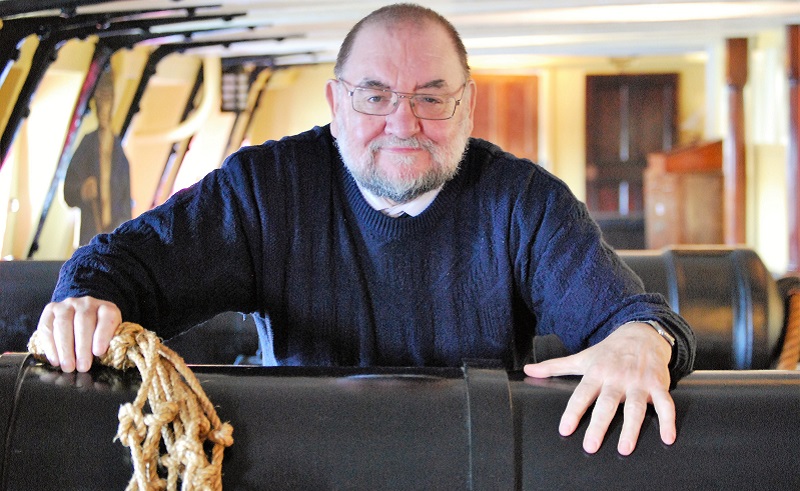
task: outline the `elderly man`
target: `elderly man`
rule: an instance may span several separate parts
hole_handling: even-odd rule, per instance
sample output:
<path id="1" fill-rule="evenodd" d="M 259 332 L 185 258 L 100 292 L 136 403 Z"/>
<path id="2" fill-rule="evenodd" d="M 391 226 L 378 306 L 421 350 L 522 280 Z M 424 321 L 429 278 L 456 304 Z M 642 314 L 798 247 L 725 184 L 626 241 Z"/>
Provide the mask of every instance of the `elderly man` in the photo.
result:
<path id="1" fill-rule="evenodd" d="M 595 405 L 584 440 L 585 451 L 596 452 L 620 403 L 624 401 L 624 423 L 617 451 L 625 455 L 633 452 L 648 403 L 652 403 L 659 417 L 661 440 L 670 445 L 676 438 L 675 408 L 669 393 L 670 384 L 691 370 L 695 338 L 686 323 L 666 306 L 662 297 L 645 293 L 639 280 L 602 241 L 599 229 L 563 183 L 529 161 L 518 159 L 487 142 L 470 138 L 476 94 L 463 45 L 453 26 L 438 14 L 421 6 L 402 4 L 381 8 L 360 21 L 344 40 L 326 95 L 334 118 L 331 125 L 241 150 L 194 186 L 179 193 L 166 204 L 127 223 L 110 235 L 100 235 L 65 264 L 51 304 L 43 312 L 39 326 L 49 361 L 67 371 L 89 369 L 93 356 L 104 353 L 120 320 L 136 321 L 166 337 L 217 313 L 230 310 L 255 313 L 266 359 L 280 365 L 399 366 L 460 366 L 463 359 L 498 359 L 510 370 L 523 368 L 530 377 L 583 374 L 562 418 L 560 433 L 570 435 L 591 405 Z M 575 355 L 529 365 L 533 334 L 556 334 Z"/>

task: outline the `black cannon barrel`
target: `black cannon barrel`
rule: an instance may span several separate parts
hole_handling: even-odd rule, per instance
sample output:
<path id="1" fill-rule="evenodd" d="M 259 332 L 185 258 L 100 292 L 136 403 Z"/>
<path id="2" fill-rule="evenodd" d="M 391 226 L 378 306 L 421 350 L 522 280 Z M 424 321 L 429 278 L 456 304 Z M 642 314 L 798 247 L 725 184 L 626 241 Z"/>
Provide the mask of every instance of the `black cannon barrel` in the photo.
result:
<path id="1" fill-rule="evenodd" d="M 770 369 L 779 355 L 785 320 L 784 298 L 779 291 L 776 282 L 757 254 L 752 249 L 722 246 L 701 246 L 666 249 L 662 251 L 621 251 L 620 255 L 626 264 L 640 276 L 647 290 L 663 294 L 672 308 L 683 316 L 692 327 L 697 337 L 697 353 L 695 369 Z"/>
<path id="2" fill-rule="evenodd" d="M 319 490 L 342 489 L 461 490 L 616 489 L 800 489 L 800 372 L 770 371 L 698 371 L 679 383 L 673 394 L 677 406 L 678 441 L 669 447 L 660 441 L 656 414 L 647 413 L 637 450 L 626 458 L 615 452 L 621 426 L 620 414 L 612 423 L 610 435 L 597 454 L 589 455 L 581 449 L 586 420 L 573 437 L 563 438 L 556 431 L 564 407 L 577 381 L 573 378 L 538 380 L 469 362 L 461 368 L 387 369 L 276 368 L 233 366 L 197 366 L 193 368 L 221 418 L 233 424 L 235 444 L 226 450 L 223 468 L 225 489 Z M 124 373 L 97 366 L 86 374 L 66 374 L 34 362 L 25 354 L 0 355 L 0 464 L 3 490 L 123 489 L 133 471 L 128 450 L 115 441 L 118 406 L 133 399 L 140 380 L 135 371 Z"/>

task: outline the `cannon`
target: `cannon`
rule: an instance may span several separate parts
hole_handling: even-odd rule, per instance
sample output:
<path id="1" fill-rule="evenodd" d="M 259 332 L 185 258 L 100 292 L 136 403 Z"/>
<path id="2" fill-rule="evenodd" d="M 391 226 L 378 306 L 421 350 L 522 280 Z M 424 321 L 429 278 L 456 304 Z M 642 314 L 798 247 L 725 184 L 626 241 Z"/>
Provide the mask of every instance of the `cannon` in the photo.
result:
<path id="1" fill-rule="evenodd" d="M 561 437 L 557 430 L 561 414 L 578 380 L 572 377 L 538 380 L 476 360 L 455 368 L 353 368 L 194 366 L 194 370 L 221 418 L 234 425 L 234 445 L 226 450 L 222 469 L 224 489 L 318 490 L 335 489 L 461 489 L 484 490 L 587 489 L 800 489 L 800 458 L 796 455 L 800 436 L 800 372 L 772 370 L 746 371 L 718 370 L 697 372 L 682 380 L 672 392 L 677 408 L 678 441 L 668 447 L 660 441 L 656 415 L 648 411 L 636 451 L 624 458 L 615 450 L 621 427 L 621 413 L 612 423 L 607 439 L 596 455 L 583 452 L 581 439 L 588 421 L 583 421 L 573 437 Z M 86 374 L 65 374 L 34 361 L 28 354 L 0 355 L 0 484 L 6 490 L 123 489 L 131 475 L 130 454 L 115 438 L 118 406 L 133 399 L 140 380 L 137 372 L 96 367 Z"/>
<path id="2" fill-rule="evenodd" d="M 632 251 L 622 254 L 623 259 L 643 280 L 646 290 L 663 293 L 671 308 L 682 315 L 692 327 L 698 339 L 695 369 L 771 369 L 780 352 L 788 318 L 786 306 L 786 292 L 782 292 L 756 253 L 751 249 L 725 247 L 704 246 L 666 249 L 662 251 Z"/>

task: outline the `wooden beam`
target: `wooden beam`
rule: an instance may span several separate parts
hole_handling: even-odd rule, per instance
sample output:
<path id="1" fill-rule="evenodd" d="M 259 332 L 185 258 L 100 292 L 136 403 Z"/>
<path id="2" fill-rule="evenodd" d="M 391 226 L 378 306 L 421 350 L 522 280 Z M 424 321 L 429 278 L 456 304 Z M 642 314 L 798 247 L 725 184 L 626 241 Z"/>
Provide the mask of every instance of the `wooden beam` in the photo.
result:
<path id="1" fill-rule="evenodd" d="M 787 272 L 796 274 L 800 274 L 800 213 L 798 209 L 800 205 L 800 26 L 792 25 L 787 27 L 787 72 L 789 84 L 789 134 L 787 168 L 787 186 L 789 257 Z"/>
<path id="2" fill-rule="evenodd" d="M 743 244 L 746 240 L 746 171 L 744 126 L 745 127 L 743 90 L 748 78 L 748 42 L 746 38 L 727 39 L 726 45 L 727 53 L 726 79 L 728 90 L 729 112 L 728 135 L 725 140 L 723 169 L 725 182 L 724 203 L 724 218 L 725 242 L 730 245 Z"/>

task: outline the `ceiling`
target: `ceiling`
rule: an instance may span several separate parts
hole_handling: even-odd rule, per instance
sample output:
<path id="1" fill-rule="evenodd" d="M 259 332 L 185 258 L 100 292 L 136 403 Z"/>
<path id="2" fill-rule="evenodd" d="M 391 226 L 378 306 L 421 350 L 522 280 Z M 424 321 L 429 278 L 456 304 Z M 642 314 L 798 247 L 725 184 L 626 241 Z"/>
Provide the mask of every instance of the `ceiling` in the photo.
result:
<path id="1" fill-rule="evenodd" d="M 473 65 L 487 59 L 578 56 L 629 57 L 703 53 L 726 38 L 751 36 L 764 31 L 781 32 L 787 24 L 800 24 L 800 1 L 702 1 L 560 0 L 420 0 L 421 4 L 431 7 L 450 19 L 464 38 Z M 228 20 L 217 19 L 153 27 L 151 32 L 165 35 L 190 29 L 226 29 L 193 35 L 192 40 L 222 43 L 195 49 L 200 52 L 212 52 L 225 58 L 246 57 L 265 57 L 277 65 L 327 62 L 332 60 L 347 30 L 362 16 L 386 3 L 382 1 L 328 0 L 251 1 L 245 0 L 130 0 L 101 2 L 89 0 L 0 0 L 0 17 L 58 15 L 64 12 L 81 14 L 138 9 L 177 9 L 173 15 L 187 15 L 187 9 L 196 8 L 196 14 L 232 15 Z M 186 41 L 180 35 L 150 42 Z M 58 9 L 35 10 L 50 6 Z M 70 11 L 74 4 L 84 5 Z"/>

